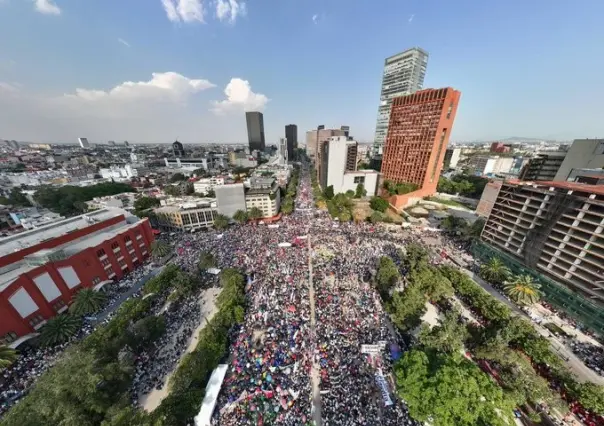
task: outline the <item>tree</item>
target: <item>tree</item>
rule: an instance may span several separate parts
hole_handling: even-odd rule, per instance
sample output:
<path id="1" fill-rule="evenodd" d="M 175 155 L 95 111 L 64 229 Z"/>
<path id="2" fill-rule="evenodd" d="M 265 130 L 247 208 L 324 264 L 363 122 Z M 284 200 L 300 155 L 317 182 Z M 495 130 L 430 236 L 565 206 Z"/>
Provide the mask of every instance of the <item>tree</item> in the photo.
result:
<path id="1" fill-rule="evenodd" d="M 27 197 L 22 193 L 20 188 L 11 188 L 11 190 L 8 198 L 4 197 L 0 197 L 0 204 L 7 205 L 15 206 L 30 207 L 31 203 Z"/>
<path id="2" fill-rule="evenodd" d="M 168 255 L 171 251 L 171 247 L 166 243 L 162 241 L 154 240 L 151 245 L 151 250 L 152 256 L 156 258 L 156 259 L 160 259 Z"/>
<path id="3" fill-rule="evenodd" d="M 352 218 L 351 214 L 349 210 L 344 210 L 339 213 L 338 218 L 340 222 L 349 222 Z"/>
<path id="4" fill-rule="evenodd" d="M 167 185 L 163 187 L 163 189 L 164 193 L 171 196 L 179 196 L 181 193 L 180 189 L 178 185 Z"/>
<path id="5" fill-rule="evenodd" d="M 174 183 L 184 181 L 186 180 L 185 174 L 177 172 L 179 173 L 174 173 L 170 178 L 170 183 Z"/>
<path id="6" fill-rule="evenodd" d="M 421 244 L 412 242 L 408 244 L 405 248 L 405 254 L 401 256 L 403 260 L 403 264 L 408 270 L 412 270 L 428 264 L 429 254 L 425 247 Z"/>
<path id="7" fill-rule="evenodd" d="M 407 403 L 411 416 L 417 420 L 437 426 L 500 426 L 513 424 L 512 411 L 515 405 L 504 393 L 501 388 L 474 364 L 462 357 L 438 354 L 434 352 L 427 353 L 416 350 L 412 350 L 405 353 L 394 368 L 398 395 Z"/>
<path id="8" fill-rule="evenodd" d="M 41 343 L 45 346 L 53 346 L 60 343 L 66 342 L 70 338 L 77 333 L 81 325 L 81 321 L 77 318 L 68 314 L 62 314 L 48 320 L 48 322 L 42 327 L 40 338 Z"/>
<path id="9" fill-rule="evenodd" d="M 0 369 L 2 369 L 10 366 L 17 358 L 17 353 L 15 350 L 8 347 L 4 345 L 0 345 Z"/>
<path id="10" fill-rule="evenodd" d="M 582 406 L 591 411 L 604 416 L 604 387 L 590 382 L 586 382 L 584 383 L 580 383 L 576 385 L 573 393 Z"/>
<path id="11" fill-rule="evenodd" d="M 133 206 L 136 212 L 141 212 L 154 207 L 158 207 L 160 205 L 160 201 L 156 198 L 150 197 L 141 197 L 135 201 Z"/>
<path id="12" fill-rule="evenodd" d="M 348 198 L 353 198 L 355 195 L 355 191 L 353 190 L 347 190 L 345 194 Z"/>
<path id="13" fill-rule="evenodd" d="M 426 298 L 422 291 L 416 286 L 407 286 L 403 292 L 394 292 L 393 296 L 386 304 L 386 308 L 391 315 L 391 319 L 398 328 L 404 331 L 413 329 L 421 323 L 421 318 L 425 311 Z"/>
<path id="14" fill-rule="evenodd" d="M 215 218 L 213 224 L 214 227 L 219 230 L 223 230 L 227 228 L 229 224 L 229 218 L 226 216 L 221 214 L 217 214 Z"/>
<path id="15" fill-rule="evenodd" d="M 102 293 L 96 291 L 91 288 L 84 288 L 77 293 L 72 304 L 69 309 L 70 313 L 74 315 L 84 315 L 99 311 L 106 299 L 106 296 Z"/>
<path id="16" fill-rule="evenodd" d="M 390 257 L 386 256 L 382 256 L 379 260 L 376 277 L 376 284 L 380 294 L 385 295 L 389 295 L 391 289 L 395 286 L 397 282 L 400 278 L 400 274 L 398 269 L 395 263 Z"/>
<path id="17" fill-rule="evenodd" d="M 480 276 L 484 279 L 494 284 L 501 284 L 507 280 L 511 275 L 511 271 L 499 258 L 493 257 L 487 263 L 480 266 Z"/>
<path id="18" fill-rule="evenodd" d="M 210 268 L 215 267 L 217 263 L 215 258 L 213 254 L 209 251 L 204 251 L 200 253 L 199 267 L 202 269 L 206 269 Z"/>
<path id="19" fill-rule="evenodd" d="M 149 345 L 152 342 L 156 340 L 164 334 L 166 329 L 165 318 L 162 316 L 156 316 L 152 315 L 139 320 L 131 325 L 128 329 L 127 343 L 129 347 L 138 350 Z"/>
<path id="20" fill-rule="evenodd" d="M 205 193 L 206 197 L 211 198 L 215 198 L 216 196 L 215 190 L 214 189 L 210 189 Z"/>
<path id="21" fill-rule="evenodd" d="M 389 205 L 388 201 L 387 201 L 382 198 L 375 196 L 371 198 L 370 202 L 370 206 L 372 210 L 377 211 L 383 213 L 388 209 Z"/>
<path id="22" fill-rule="evenodd" d="M 284 214 L 288 215 L 292 213 L 294 209 L 294 203 L 292 198 L 288 196 L 287 196 L 281 204 L 281 212 Z"/>
<path id="23" fill-rule="evenodd" d="M 356 189 L 354 197 L 359 199 L 365 197 L 367 194 L 367 192 L 363 184 L 361 183 L 359 183 L 356 188 Z"/>
<path id="24" fill-rule="evenodd" d="M 462 352 L 464 346 L 464 342 L 468 337 L 468 331 L 466 327 L 460 320 L 460 313 L 455 309 L 451 309 L 445 313 L 445 317 L 441 320 L 439 325 L 435 326 L 431 329 L 428 325 L 424 325 L 418 337 L 421 344 L 425 347 L 433 349 L 439 352 L 451 354 Z"/>
<path id="25" fill-rule="evenodd" d="M 384 215 L 381 213 L 377 211 L 374 211 L 369 218 L 370 222 L 375 224 L 376 223 L 382 222 L 384 218 Z"/>
<path id="26" fill-rule="evenodd" d="M 515 302 L 521 305 L 531 305 L 537 302 L 540 297 L 539 284 L 533 281 L 532 275 L 520 275 L 509 281 L 504 281 L 504 289 L 507 295 Z"/>
<path id="27" fill-rule="evenodd" d="M 243 210 L 238 210 L 234 213 L 233 218 L 234 220 L 240 224 L 243 224 L 247 222 L 248 218 L 248 214 Z"/>
<path id="28" fill-rule="evenodd" d="M 248 214 L 249 218 L 255 220 L 262 218 L 264 215 L 262 211 L 257 207 L 253 207 L 249 210 Z"/>
<path id="29" fill-rule="evenodd" d="M 334 190 L 333 185 L 329 185 L 331 186 L 326 187 L 324 191 L 324 195 L 325 199 L 330 200 L 334 197 Z"/>

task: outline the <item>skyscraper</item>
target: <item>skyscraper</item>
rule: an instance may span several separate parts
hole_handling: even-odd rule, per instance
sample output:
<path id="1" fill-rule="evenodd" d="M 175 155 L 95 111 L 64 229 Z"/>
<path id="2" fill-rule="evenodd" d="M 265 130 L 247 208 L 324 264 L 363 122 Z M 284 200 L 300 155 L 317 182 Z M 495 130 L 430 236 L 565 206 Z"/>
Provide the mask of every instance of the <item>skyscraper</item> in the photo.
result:
<path id="1" fill-rule="evenodd" d="M 461 93 L 451 88 L 421 90 L 411 95 L 397 98 L 393 101 L 387 140 L 384 149 L 381 171 L 384 179 L 396 183 L 408 183 L 417 185 L 418 189 L 408 194 L 391 197 L 390 203 L 398 208 L 406 206 L 410 199 L 429 196 L 435 193 L 443 163 L 447 145 L 454 121 Z"/>
<path id="2" fill-rule="evenodd" d="M 185 155 L 184 147 L 182 143 L 176 140 L 172 145 L 173 153 L 175 157 L 184 157 Z"/>
<path id="3" fill-rule="evenodd" d="M 392 102 L 394 98 L 410 94 L 422 89 L 428 61 L 428 53 L 420 48 L 415 47 L 385 59 L 383 76 L 374 143 L 376 153 L 382 154 L 384 145 L 388 131 L 389 120 Z"/>
<path id="4" fill-rule="evenodd" d="M 295 157 L 295 151 L 298 147 L 298 136 L 297 125 L 293 124 L 285 125 L 285 136 L 287 140 L 287 144 L 288 158 L 292 161 Z"/>
<path id="5" fill-rule="evenodd" d="M 78 137 L 78 141 L 82 149 L 83 148 L 90 148 L 90 144 L 87 138 L 81 138 L 83 137 L 79 138 Z"/>
<path id="6" fill-rule="evenodd" d="M 256 150 L 263 151 L 265 148 L 265 138 L 263 118 L 263 114 L 260 112 L 246 112 L 246 117 L 249 147 L 250 151 Z"/>

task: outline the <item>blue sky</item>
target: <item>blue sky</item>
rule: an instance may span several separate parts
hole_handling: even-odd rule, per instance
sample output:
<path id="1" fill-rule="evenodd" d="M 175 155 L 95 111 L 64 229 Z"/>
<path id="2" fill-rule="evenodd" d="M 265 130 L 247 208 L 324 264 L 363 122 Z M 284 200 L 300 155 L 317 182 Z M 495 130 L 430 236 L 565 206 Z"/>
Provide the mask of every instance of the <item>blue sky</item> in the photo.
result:
<path id="1" fill-rule="evenodd" d="M 361 141 L 372 141 L 384 58 L 410 47 L 419 45 L 430 53 L 425 87 L 451 86 L 463 91 L 452 140 L 494 139 L 517 136 L 564 139 L 603 136 L 604 114 L 602 107 L 604 58 L 603 1 L 517 0 L 502 1 L 297 0 L 0 0 L 0 138 L 36 141 L 74 141 L 81 135 L 95 141 L 169 142 L 176 137 L 185 142 L 242 142 L 246 140 L 244 109 L 264 110 L 267 142 L 275 144 L 289 122 L 298 124 L 300 140 L 306 130 L 323 123 L 328 126 L 351 125 L 351 133 Z"/>

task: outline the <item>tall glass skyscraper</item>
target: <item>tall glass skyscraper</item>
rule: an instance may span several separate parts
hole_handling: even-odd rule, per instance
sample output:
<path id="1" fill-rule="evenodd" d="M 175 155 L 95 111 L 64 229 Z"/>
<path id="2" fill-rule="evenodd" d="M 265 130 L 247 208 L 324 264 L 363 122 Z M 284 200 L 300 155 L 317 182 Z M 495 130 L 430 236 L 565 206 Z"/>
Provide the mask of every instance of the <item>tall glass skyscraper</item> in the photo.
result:
<path id="1" fill-rule="evenodd" d="M 415 47 L 385 59 L 383 76 L 374 143 L 378 154 L 382 154 L 385 141 L 387 136 L 391 107 L 393 99 L 397 97 L 411 94 L 423 88 L 423 84 L 429 56 L 427 52 L 417 47 Z"/>

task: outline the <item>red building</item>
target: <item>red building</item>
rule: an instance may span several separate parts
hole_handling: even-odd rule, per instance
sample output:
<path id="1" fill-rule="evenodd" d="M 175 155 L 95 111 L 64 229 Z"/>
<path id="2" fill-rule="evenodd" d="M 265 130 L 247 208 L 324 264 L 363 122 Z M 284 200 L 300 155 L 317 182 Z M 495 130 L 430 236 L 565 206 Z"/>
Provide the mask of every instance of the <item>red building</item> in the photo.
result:
<path id="1" fill-rule="evenodd" d="M 507 153 L 511 151 L 511 147 L 509 144 L 505 144 L 501 142 L 495 142 L 493 143 L 492 143 L 490 148 L 490 152 L 497 153 Z"/>
<path id="2" fill-rule="evenodd" d="M 126 217 L 124 211 L 119 209 L 104 209 L 68 219 L 26 232 L 0 239 L 0 342 L 14 346 L 29 337 L 43 326 L 48 319 L 66 310 L 74 295 L 84 287 L 101 288 L 134 269 L 148 257 L 154 235 L 147 219 L 141 220 L 130 215 Z"/>
<path id="3" fill-rule="evenodd" d="M 388 202 L 398 209 L 406 207 L 412 200 L 435 194 L 445 154 L 460 98 L 461 92 L 448 87 L 442 89 L 428 89 L 394 99 L 391 109 L 390 119 L 381 170 L 384 179 L 396 183 L 412 183 L 418 186 L 417 190 L 407 194 L 391 196 Z"/>

